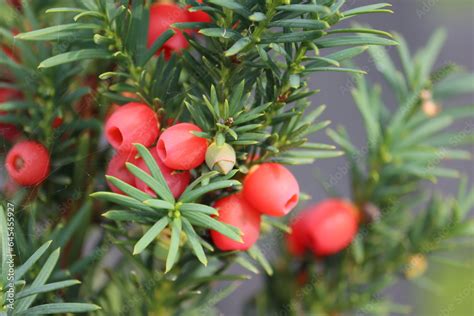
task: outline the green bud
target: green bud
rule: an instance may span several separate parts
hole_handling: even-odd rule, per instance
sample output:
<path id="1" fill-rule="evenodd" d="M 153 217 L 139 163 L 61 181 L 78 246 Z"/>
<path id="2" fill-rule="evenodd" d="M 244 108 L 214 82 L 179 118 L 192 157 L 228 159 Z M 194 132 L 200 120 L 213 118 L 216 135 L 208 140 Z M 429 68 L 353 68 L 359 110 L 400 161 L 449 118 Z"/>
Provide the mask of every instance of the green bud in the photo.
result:
<path id="1" fill-rule="evenodd" d="M 99 34 L 95 34 L 93 38 L 94 42 L 94 43 L 99 44 L 109 44 L 113 42 L 113 39 L 109 38 L 110 37 L 103 36 Z"/>
<path id="2" fill-rule="evenodd" d="M 236 155 L 235 151 L 232 146 L 226 143 L 219 145 L 214 141 L 208 148 L 206 154 L 206 164 L 211 170 L 215 170 L 225 174 L 229 173 L 235 165 L 236 161 Z"/>

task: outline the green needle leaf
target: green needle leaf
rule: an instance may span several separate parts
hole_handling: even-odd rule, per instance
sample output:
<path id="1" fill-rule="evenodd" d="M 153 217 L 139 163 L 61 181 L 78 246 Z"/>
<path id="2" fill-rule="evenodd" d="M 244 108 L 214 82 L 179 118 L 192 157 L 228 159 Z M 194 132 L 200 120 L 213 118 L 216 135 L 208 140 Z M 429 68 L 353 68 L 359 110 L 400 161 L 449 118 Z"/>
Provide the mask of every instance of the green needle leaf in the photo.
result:
<path id="1" fill-rule="evenodd" d="M 155 199 L 147 199 L 149 200 L 145 200 L 143 203 L 147 205 L 160 210 L 164 209 L 165 210 L 173 210 L 175 209 L 175 205 L 169 202 L 163 200 Z"/>
<path id="2" fill-rule="evenodd" d="M 192 224 L 198 226 L 215 230 L 224 235 L 238 242 L 243 243 L 240 230 L 232 226 L 222 223 L 207 215 L 200 213 L 193 213 L 189 212 L 184 215 Z"/>
<path id="3" fill-rule="evenodd" d="M 212 207 L 203 204 L 191 203 L 183 203 L 179 208 L 179 210 L 185 213 L 190 212 L 199 212 L 210 215 L 217 215 L 218 213 L 216 209 Z"/>
<path id="4" fill-rule="evenodd" d="M 134 246 L 133 255 L 139 254 L 140 253 L 158 236 L 165 227 L 169 224 L 170 220 L 168 217 L 163 217 L 163 218 L 156 222 L 140 239 Z"/>
<path id="5" fill-rule="evenodd" d="M 194 252 L 199 261 L 204 265 L 207 266 L 208 261 L 203 248 L 200 241 L 200 237 L 197 234 L 193 228 L 191 224 L 185 217 L 182 218 L 184 231 L 187 235 L 187 240 Z"/>
<path id="6" fill-rule="evenodd" d="M 149 169 L 152 176 L 155 181 L 150 181 L 150 178 L 148 174 L 144 172 L 140 169 L 135 167 L 141 171 L 140 174 L 145 174 L 144 178 L 149 179 L 146 181 L 142 180 L 150 186 L 150 188 L 155 189 L 149 185 L 147 181 L 154 185 L 159 192 L 155 192 L 158 194 L 164 199 L 172 203 L 176 202 L 160 169 L 157 164 L 155 160 L 149 151 L 146 147 L 140 144 L 134 144 L 138 151 L 140 155 L 143 159 Z M 160 185 L 159 187 L 154 184 L 157 180 Z"/>
<path id="7" fill-rule="evenodd" d="M 68 281 L 64 281 L 47 284 L 37 287 L 31 287 L 23 290 L 17 293 L 15 297 L 18 300 L 22 298 L 37 294 L 53 291 L 76 285 L 81 283 L 80 281 L 76 280 L 66 280 Z"/>
<path id="8" fill-rule="evenodd" d="M 234 186 L 240 185 L 240 182 L 239 182 L 235 180 L 223 180 L 225 181 L 220 181 L 212 183 L 209 184 L 185 193 L 184 192 L 179 201 L 184 203 L 197 200 L 198 198 L 207 193 L 210 192 L 220 189 L 222 189 Z"/>
<path id="9" fill-rule="evenodd" d="M 19 316 L 26 315 L 35 315 L 52 314 L 56 315 L 66 313 L 84 313 L 96 311 L 102 308 L 99 306 L 93 304 L 81 303 L 54 303 L 50 304 L 46 304 L 33 307 L 24 311 L 19 312 L 14 314 Z"/>
<path id="10" fill-rule="evenodd" d="M 133 198 L 119 194 L 110 192 L 95 192 L 90 195 L 91 197 L 100 199 L 114 203 L 120 205 L 132 208 L 132 209 L 136 209 L 148 211 L 153 211 L 153 209 L 152 208 Z"/>
<path id="11" fill-rule="evenodd" d="M 140 201 L 144 201 L 149 199 L 153 197 L 144 192 L 119 179 L 112 176 L 106 175 L 106 179 L 113 185 L 123 192 L 124 193 L 133 198 Z"/>
<path id="12" fill-rule="evenodd" d="M 53 56 L 43 61 L 39 64 L 38 68 L 47 68 L 52 67 L 71 62 L 89 59 L 108 59 L 113 56 L 107 51 L 102 49 L 81 49 L 83 50 L 72 51 Z"/>
<path id="13" fill-rule="evenodd" d="M 180 237 L 182 229 L 182 222 L 180 218 L 175 218 L 172 223 L 172 227 L 171 238 L 170 246 L 167 257 L 166 262 L 166 268 L 165 273 L 169 272 L 175 264 L 178 254 L 179 247 L 180 243 Z"/>

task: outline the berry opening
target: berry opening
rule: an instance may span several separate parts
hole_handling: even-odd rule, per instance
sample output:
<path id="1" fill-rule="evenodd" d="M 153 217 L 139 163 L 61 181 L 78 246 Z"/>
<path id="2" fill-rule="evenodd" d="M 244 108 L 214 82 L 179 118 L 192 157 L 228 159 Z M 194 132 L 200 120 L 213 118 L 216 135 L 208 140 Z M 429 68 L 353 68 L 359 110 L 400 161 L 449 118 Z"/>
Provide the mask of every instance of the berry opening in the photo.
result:
<path id="1" fill-rule="evenodd" d="M 115 127 L 111 127 L 108 132 L 108 136 L 110 141 L 114 146 L 114 147 L 118 147 L 122 144 L 123 140 L 123 136 L 119 128 Z"/>
<path id="2" fill-rule="evenodd" d="M 24 159 L 20 156 L 18 155 L 13 158 L 13 165 L 14 169 L 16 172 L 20 172 L 22 170 L 25 165 L 25 163 Z"/>
<path id="3" fill-rule="evenodd" d="M 165 143 L 164 141 L 160 139 L 158 142 L 157 147 L 157 151 L 159 158 L 163 161 L 165 161 L 167 157 L 167 152 L 166 148 Z"/>
<path id="4" fill-rule="evenodd" d="M 297 204 L 298 200 L 298 194 L 294 194 L 285 204 L 285 208 L 286 210 L 290 210 Z"/>

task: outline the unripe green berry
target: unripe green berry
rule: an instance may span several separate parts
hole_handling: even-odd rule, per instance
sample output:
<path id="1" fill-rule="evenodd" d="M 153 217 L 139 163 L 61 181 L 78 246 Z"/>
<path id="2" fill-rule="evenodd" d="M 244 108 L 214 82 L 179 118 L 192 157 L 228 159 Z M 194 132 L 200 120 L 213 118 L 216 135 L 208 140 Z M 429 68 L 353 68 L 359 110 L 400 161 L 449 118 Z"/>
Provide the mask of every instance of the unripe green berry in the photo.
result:
<path id="1" fill-rule="evenodd" d="M 234 167 L 236 162 L 236 155 L 235 151 L 232 146 L 226 143 L 219 145 L 214 142 L 208 148 L 206 154 L 206 164 L 211 170 L 215 170 L 220 172 L 224 174 L 228 174 Z"/>

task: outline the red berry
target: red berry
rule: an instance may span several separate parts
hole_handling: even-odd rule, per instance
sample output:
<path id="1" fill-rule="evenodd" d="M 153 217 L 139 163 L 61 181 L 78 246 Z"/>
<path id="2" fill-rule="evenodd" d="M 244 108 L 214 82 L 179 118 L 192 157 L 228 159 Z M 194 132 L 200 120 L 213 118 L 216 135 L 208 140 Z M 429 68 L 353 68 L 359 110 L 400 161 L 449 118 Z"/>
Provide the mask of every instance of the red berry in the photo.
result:
<path id="1" fill-rule="evenodd" d="M 190 6 L 187 7 L 188 11 L 188 18 L 189 22 L 195 22 L 208 23 L 212 22 L 212 17 L 205 12 L 200 10 L 199 11 L 191 12 L 189 10 Z M 198 3 L 202 3 L 202 0 L 197 0 Z"/>
<path id="2" fill-rule="evenodd" d="M 184 22 L 188 22 L 188 16 L 187 11 L 175 4 L 167 3 L 155 3 L 150 8 L 150 21 L 148 33 L 148 47 L 151 47 L 157 38 L 166 31 L 170 29 L 173 23 Z M 189 44 L 181 31 L 176 30 L 176 34 L 169 39 L 157 53 L 159 55 L 163 49 L 165 53 L 165 57 L 170 58 L 171 53 L 180 51 L 189 46 Z"/>
<path id="3" fill-rule="evenodd" d="M 135 155 L 133 152 L 117 152 L 112 158 L 109 162 L 108 167 L 107 165 L 106 175 L 109 175 L 119 179 L 133 186 L 135 185 L 135 177 L 126 167 L 125 163 L 128 162 L 136 164 Z M 108 183 L 110 189 L 114 192 L 119 194 L 123 194 L 123 192 L 109 182 Z"/>
<path id="4" fill-rule="evenodd" d="M 63 124 L 63 119 L 61 117 L 57 117 L 53 120 L 52 125 L 52 127 L 55 128 L 57 128 Z"/>
<path id="5" fill-rule="evenodd" d="M 351 242 L 357 233 L 359 217 L 359 213 L 356 207 L 350 203 L 346 201 L 338 199 L 329 199 L 310 207 L 307 211 L 300 214 L 297 219 L 296 224 L 292 225 L 293 232 L 288 239 L 290 250 L 295 254 L 301 254 L 301 248 L 312 250 L 317 256 L 326 256 L 334 254 L 346 248 Z M 292 243 L 298 247 L 292 249 Z"/>
<path id="6" fill-rule="evenodd" d="M 3 103 L 9 101 L 13 99 L 16 99 L 21 97 L 21 92 L 20 92 L 17 90 L 9 88 L 0 88 L 0 103 Z"/>
<path id="7" fill-rule="evenodd" d="M 253 207 L 262 213 L 273 216 L 283 216 L 290 212 L 297 204 L 299 197 L 299 186 L 297 181 L 291 172 L 280 164 L 272 163 L 264 163 L 251 170 L 244 180 L 243 189 L 244 196 Z"/>
<path id="8" fill-rule="evenodd" d="M 106 137 L 110 144 L 116 149 L 120 151 L 135 151 L 134 143 L 139 143 L 147 147 L 152 145 L 158 136 L 159 132 L 159 122 L 156 114 L 151 108 L 144 104 L 136 103 L 132 102 L 122 106 L 112 113 L 106 123 L 105 129 Z"/>
<path id="9" fill-rule="evenodd" d="M 190 132 L 201 132 L 202 130 L 196 125 L 189 123 L 180 123 L 166 129 L 161 135 L 158 141 L 156 148 L 158 154 L 160 158 L 167 167 L 177 170 L 190 170 L 196 168 L 204 162 L 208 144 L 206 139 L 194 135 Z"/>
<path id="10" fill-rule="evenodd" d="M 210 232 L 212 240 L 216 247 L 223 251 L 242 250 L 247 250 L 258 240 L 260 232 L 260 224 L 261 220 L 259 212 L 252 208 L 247 201 L 243 198 L 242 194 L 238 193 L 221 199 L 216 202 L 214 206 L 218 211 L 218 221 L 229 224 L 240 229 L 243 235 L 242 234 L 243 243 L 235 241 L 216 231 L 212 230 Z"/>
<path id="11" fill-rule="evenodd" d="M 160 159 L 157 152 L 153 150 L 151 153 L 154 158 L 164 177 L 166 182 L 172 193 L 175 198 L 178 198 L 184 191 L 190 182 L 191 176 L 188 171 L 176 171 L 167 167 Z M 135 178 L 135 187 L 155 197 L 156 197 L 156 193 L 144 183 L 144 182 L 137 178 Z M 149 169 L 146 164 L 144 160 L 140 158 L 137 162 L 137 166 L 143 170 L 150 174 Z"/>
<path id="12" fill-rule="evenodd" d="M 7 155 L 5 165 L 10 177 L 17 183 L 24 186 L 37 185 L 41 183 L 49 174 L 50 170 L 50 158 L 47 149 L 41 144 L 34 141 L 23 141 L 13 146 Z"/>
<path id="13" fill-rule="evenodd" d="M 312 218 L 309 226 L 311 230 L 311 246 L 315 254 L 322 256 L 334 254 L 345 248 L 350 244 L 357 233 L 358 229 L 358 211 L 356 207 L 345 201 L 337 199 L 329 199 L 317 204 L 314 210 L 315 214 Z"/>
<path id="14" fill-rule="evenodd" d="M 309 212 L 304 212 L 299 214 L 292 222 L 290 226 L 292 230 L 292 232 L 286 236 L 287 245 L 289 252 L 296 256 L 300 256 L 304 254 L 308 248 L 309 240 L 309 236 L 307 226 L 307 217 L 312 214 Z"/>

